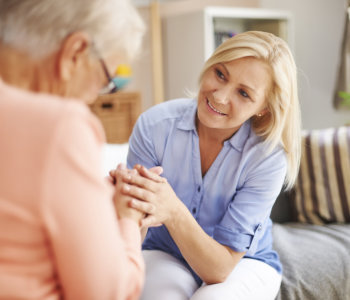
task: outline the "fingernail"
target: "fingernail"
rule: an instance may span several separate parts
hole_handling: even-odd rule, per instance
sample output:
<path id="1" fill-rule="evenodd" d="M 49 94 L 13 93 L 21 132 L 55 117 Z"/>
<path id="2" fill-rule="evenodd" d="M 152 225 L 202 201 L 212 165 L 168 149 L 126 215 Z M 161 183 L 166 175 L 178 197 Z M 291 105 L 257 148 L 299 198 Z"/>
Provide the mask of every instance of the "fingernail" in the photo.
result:
<path id="1" fill-rule="evenodd" d="M 120 163 L 119 165 L 118 163 L 117 169 L 120 170 L 125 170 L 126 169 L 126 165 L 124 163 Z"/>

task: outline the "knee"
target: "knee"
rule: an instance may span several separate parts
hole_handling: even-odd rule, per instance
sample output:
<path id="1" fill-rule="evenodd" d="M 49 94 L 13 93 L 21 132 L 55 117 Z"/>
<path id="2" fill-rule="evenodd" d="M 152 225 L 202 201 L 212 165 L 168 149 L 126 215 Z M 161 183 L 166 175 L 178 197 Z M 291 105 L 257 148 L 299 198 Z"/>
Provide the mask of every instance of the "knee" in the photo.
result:
<path id="1" fill-rule="evenodd" d="M 225 299 L 222 294 L 222 284 L 214 284 L 212 285 L 205 285 L 199 288 L 193 295 L 190 299 L 191 300 L 206 300 L 221 299 Z"/>

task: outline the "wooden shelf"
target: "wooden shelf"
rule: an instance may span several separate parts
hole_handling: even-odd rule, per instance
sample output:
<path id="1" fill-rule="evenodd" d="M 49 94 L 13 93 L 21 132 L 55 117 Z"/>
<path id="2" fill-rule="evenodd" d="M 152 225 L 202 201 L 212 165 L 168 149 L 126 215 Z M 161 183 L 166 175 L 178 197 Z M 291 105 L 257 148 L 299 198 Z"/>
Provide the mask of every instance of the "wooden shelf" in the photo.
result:
<path id="1" fill-rule="evenodd" d="M 99 96 L 97 100 L 90 106 L 91 109 L 101 121 L 105 131 L 108 144 L 109 143 L 127 143 L 132 132 L 133 127 L 137 119 L 141 112 L 141 97 L 139 92 L 117 92 L 117 93 Z"/>

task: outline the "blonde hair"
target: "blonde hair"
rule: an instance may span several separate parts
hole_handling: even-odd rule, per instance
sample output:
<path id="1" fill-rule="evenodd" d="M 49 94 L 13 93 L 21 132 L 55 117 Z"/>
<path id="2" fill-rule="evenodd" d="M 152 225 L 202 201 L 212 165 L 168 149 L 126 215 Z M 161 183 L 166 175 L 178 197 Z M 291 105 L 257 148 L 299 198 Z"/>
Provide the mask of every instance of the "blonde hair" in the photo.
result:
<path id="1" fill-rule="evenodd" d="M 25 0 L 0 0 L 0 43 L 10 46 L 27 53 L 32 57 L 40 59 L 58 49 L 63 40 L 70 34 L 77 31 L 85 31 L 93 40 L 100 53 L 107 56 L 115 52 L 126 58 L 130 58 L 134 56 L 139 46 L 144 29 L 143 23 L 129 0 Z"/>
<path id="2" fill-rule="evenodd" d="M 291 52 L 286 42 L 270 33 L 255 31 L 249 31 L 237 35 L 220 45 L 206 62 L 200 76 L 200 83 L 204 74 L 214 65 L 231 61 L 245 57 L 254 57 L 264 62 L 270 66 L 271 72 L 272 86 L 266 98 L 268 113 L 261 117 L 252 117 L 252 126 L 257 135 L 261 136 L 269 146 L 270 152 L 279 144 L 281 144 L 286 153 L 288 166 L 285 181 L 285 188 L 290 189 L 293 185 L 297 177 L 300 163 L 301 147 L 301 124 L 300 109 L 297 91 L 297 76 L 295 63 Z"/>

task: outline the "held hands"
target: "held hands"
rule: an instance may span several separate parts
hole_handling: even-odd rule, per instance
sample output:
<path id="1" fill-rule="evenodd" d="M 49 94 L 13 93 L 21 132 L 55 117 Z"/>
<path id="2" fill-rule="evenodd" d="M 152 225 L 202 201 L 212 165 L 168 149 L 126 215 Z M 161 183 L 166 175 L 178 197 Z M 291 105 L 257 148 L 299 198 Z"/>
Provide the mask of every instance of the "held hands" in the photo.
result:
<path id="1" fill-rule="evenodd" d="M 128 206 L 140 213 L 144 216 L 140 222 L 141 227 L 159 226 L 160 225 L 171 221 L 179 211 L 179 207 L 182 203 L 178 198 L 166 179 L 159 176 L 163 168 L 158 167 L 147 170 L 144 166 L 136 165 L 133 170 L 116 170 L 117 187 L 121 194 L 124 201 L 128 201 Z"/>
<path id="2" fill-rule="evenodd" d="M 156 226 L 163 224 L 167 225 L 179 212 L 179 208 L 182 203 L 178 198 L 170 185 L 165 178 L 163 178 L 151 171 L 140 165 L 136 165 L 134 168 L 138 173 L 130 173 L 123 177 L 123 181 L 128 184 L 125 193 L 132 197 L 130 204 L 131 207 L 147 215 L 141 222 L 141 226 L 145 227 Z"/>
<path id="3" fill-rule="evenodd" d="M 117 177 L 116 173 L 121 170 L 127 170 L 130 172 L 133 172 L 134 170 L 128 170 L 127 168 L 125 164 L 121 163 L 119 164 L 118 164 L 117 168 L 110 171 L 109 172 L 109 176 L 106 177 L 107 181 L 115 185 L 117 182 Z M 158 175 L 161 175 L 163 172 L 163 168 L 159 166 L 158 166 L 151 168 L 148 170 Z"/>
<path id="4" fill-rule="evenodd" d="M 122 182 L 122 178 L 128 173 L 137 171 L 133 170 L 129 170 L 123 165 L 118 165 L 117 169 L 110 172 L 110 176 L 109 180 L 113 183 L 121 183 L 115 185 L 115 189 L 114 200 L 115 207 L 118 218 L 123 218 L 125 217 L 133 220 L 140 225 L 142 218 L 144 218 L 144 214 L 129 207 L 129 203 L 131 199 L 129 196 L 124 194 L 123 191 L 124 187 Z"/>
<path id="5" fill-rule="evenodd" d="M 135 168 L 131 170 L 126 168 L 125 164 L 119 164 L 116 169 L 110 171 L 107 180 L 111 183 L 115 185 L 115 189 L 114 202 L 116 209 L 117 214 L 119 218 L 125 217 L 133 219 L 136 222 L 141 226 L 141 220 L 146 217 L 145 212 L 132 208 L 130 203 L 134 199 L 127 193 L 128 189 L 128 184 L 123 181 L 123 178 L 129 178 L 129 175 L 134 175 L 139 174 Z M 156 175 L 161 179 L 163 179 L 157 175 L 160 175 L 163 171 L 163 167 L 152 167 L 149 171 Z M 146 211 L 152 211 L 151 203 L 150 206 L 145 208 Z M 155 224 L 148 224 L 154 226 Z M 161 224 L 156 224 L 157 225 Z"/>

